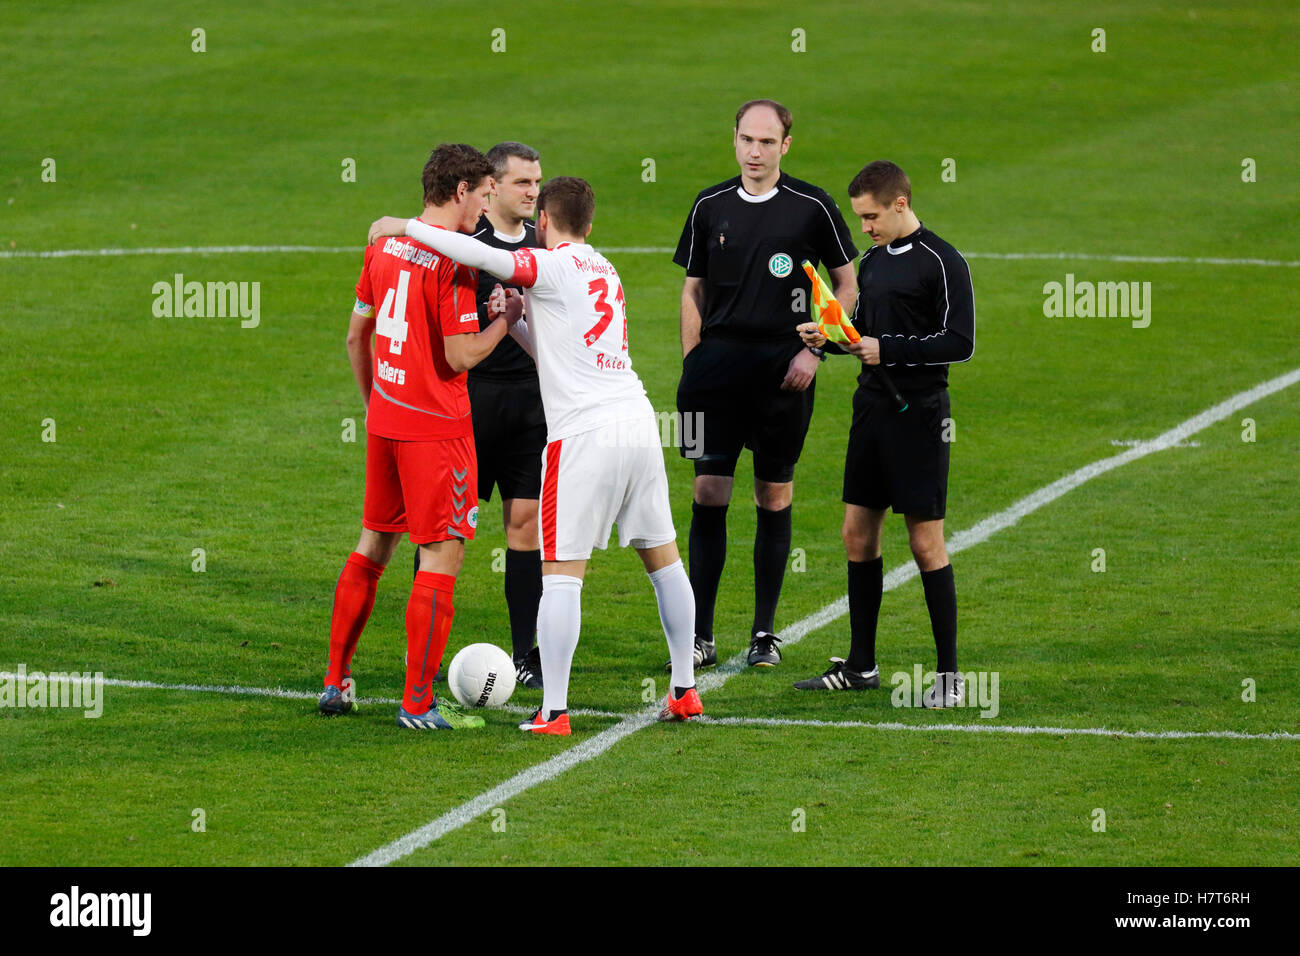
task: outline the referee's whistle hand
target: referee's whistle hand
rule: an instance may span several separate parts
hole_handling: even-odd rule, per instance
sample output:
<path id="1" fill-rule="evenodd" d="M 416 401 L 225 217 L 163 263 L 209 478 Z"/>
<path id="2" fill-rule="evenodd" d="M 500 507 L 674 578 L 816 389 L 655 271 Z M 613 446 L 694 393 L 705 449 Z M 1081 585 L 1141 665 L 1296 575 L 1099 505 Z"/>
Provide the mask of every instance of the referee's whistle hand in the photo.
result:
<path id="1" fill-rule="evenodd" d="M 796 329 L 805 345 L 815 348 L 821 348 L 825 345 L 827 341 L 826 337 L 819 332 L 817 323 L 813 322 L 809 322 L 798 325 Z"/>
<path id="2" fill-rule="evenodd" d="M 879 339 L 866 336 L 863 336 L 858 342 L 849 344 L 845 346 L 849 352 L 859 358 L 865 365 L 880 365 L 880 358 Z"/>
<path id="3" fill-rule="evenodd" d="M 812 382 L 820 361 L 806 349 L 801 349 L 799 353 L 792 359 L 788 367 L 786 375 L 780 387 L 782 390 L 795 391 L 806 390 Z"/>

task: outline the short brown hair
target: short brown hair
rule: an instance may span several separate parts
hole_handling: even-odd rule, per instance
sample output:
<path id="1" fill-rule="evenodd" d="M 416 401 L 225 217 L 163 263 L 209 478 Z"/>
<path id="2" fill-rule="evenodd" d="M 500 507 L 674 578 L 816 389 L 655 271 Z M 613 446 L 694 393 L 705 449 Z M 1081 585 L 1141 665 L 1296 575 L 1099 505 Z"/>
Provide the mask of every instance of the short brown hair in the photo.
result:
<path id="1" fill-rule="evenodd" d="M 582 236 L 592 223 L 595 203 L 593 190 L 587 181 L 577 177 L 563 176 L 551 179 L 541 188 L 537 202 L 538 211 L 545 211 L 564 233 Z"/>
<path id="2" fill-rule="evenodd" d="M 442 205 L 453 199 L 461 182 L 466 182 L 471 190 L 478 188 L 484 179 L 492 175 L 492 165 L 483 154 L 473 147 L 465 144 L 447 144 L 443 143 L 434 149 L 421 174 L 425 205 Z"/>
<path id="3" fill-rule="evenodd" d="M 789 110 L 780 103 L 771 99 L 756 99 L 744 103 L 737 112 L 734 126 L 738 128 L 743 117 L 751 108 L 762 106 L 769 107 L 775 111 L 784 129 L 783 136 L 788 136 L 792 127 L 792 115 Z"/>
<path id="4" fill-rule="evenodd" d="M 540 155 L 537 150 L 520 142 L 506 141 L 496 145 L 487 152 L 486 156 L 493 167 L 493 177 L 499 181 L 503 179 L 507 171 L 510 157 L 518 158 L 526 162 L 540 162 Z"/>
<path id="5" fill-rule="evenodd" d="M 912 200 L 910 182 L 904 171 L 895 163 L 888 161 L 873 161 L 862 168 L 849 184 L 848 191 L 850 198 L 856 198 L 870 192 L 878 205 L 888 206 L 899 196 L 905 197 L 910 205 Z"/>

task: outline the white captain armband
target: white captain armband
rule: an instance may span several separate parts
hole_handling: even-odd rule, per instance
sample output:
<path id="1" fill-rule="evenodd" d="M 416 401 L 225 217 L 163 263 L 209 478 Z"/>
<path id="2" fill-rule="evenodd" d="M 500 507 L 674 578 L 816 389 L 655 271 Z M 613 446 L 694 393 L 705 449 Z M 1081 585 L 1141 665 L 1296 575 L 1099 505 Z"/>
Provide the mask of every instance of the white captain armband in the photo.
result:
<path id="1" fill-rule="evenodd" d="M 368 317 L 372 315 L 374 310 L 374 306 L 366 303 L 357 298 L 354 307 L 354 312 L 364 317 Z"/>

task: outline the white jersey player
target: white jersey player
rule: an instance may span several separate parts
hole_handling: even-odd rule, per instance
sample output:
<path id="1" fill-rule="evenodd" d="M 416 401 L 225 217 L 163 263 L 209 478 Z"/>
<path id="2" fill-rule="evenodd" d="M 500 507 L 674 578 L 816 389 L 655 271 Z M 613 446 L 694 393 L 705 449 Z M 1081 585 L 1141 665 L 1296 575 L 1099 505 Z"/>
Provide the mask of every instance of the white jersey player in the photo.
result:
<path id="1" fill-rule="evenodd" d="M 660 720 L 688 720 L 703 713 L 693 676 L 695 599 L 677 549 L 656 417 L 629 357 L 624 290 L 615 267 L 586 243 L 595 202 L 590 186 L 581 178 L 559 177 L 549 181 L 538 196 L 537 238 L 544 248 L 507 251 L 419 221 L 385 218 L 371 225 L 370 239 L 406 234 L 456 261 L 488 272 L 525 289 L 521 302 L 518 292 L 496 292 L 489 309 L 512 321 L 511 334 L 536 358 L 549 439 L 543 460 L 540 529 L 543 565 L 543 593 L 538 614 L 538 638 L 544 685 L 542 708 L 520 727 L 533 733 L 570 734 L 567 694 L 572 657 L 578 643 L 583 579 L 592 550 L 605 547 L 614 524 L 618 526 L 620 545 L 637 549 L 653 584 L 672 662 L 672 684 Z"/>

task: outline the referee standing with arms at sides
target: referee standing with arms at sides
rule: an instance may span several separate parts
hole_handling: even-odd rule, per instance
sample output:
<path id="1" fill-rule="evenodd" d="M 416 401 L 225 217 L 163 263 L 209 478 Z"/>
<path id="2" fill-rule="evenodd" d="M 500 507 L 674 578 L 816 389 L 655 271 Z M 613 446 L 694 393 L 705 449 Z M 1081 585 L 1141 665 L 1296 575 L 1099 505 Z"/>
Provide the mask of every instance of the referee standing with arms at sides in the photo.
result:
<path id="1" fill-rule="evenodd" d="M 537 371 L 533 359 L 508 335 L 469 373 L 467 382 L 478 460 L 478 498 L 489 501 L 495 486 L 501 495 L 506 541 L 504 588 L 511 628 L 512 650 L 517 682 L 531 689 L 543 688 L 539 653 L 534 644 L 538 608 L 542 590 L 538 513 L 541 484 L 541 457 L 547 434 Z M 502 142 L 485 154 L 493 166 L 494 186 L 487 211 L 473 236 L 489 245 L 512 252 L 520 247 L 538 247 L 533 218 L 542 178 L 539 152 L 519 142 Z M 487 320 L 487 300 L 499 280 L 481 271 L 477 296 L 480 323 Z"/>
<path id="2" fill-rule="evenodd" d="M 903 170 L 892 162 L 876 161 L 865 166 L 848 186 L 852 207 L 873 244 L 859 264 L 857 305 L 851 321 L 863 338 L 844 348 L 862 362 L 847 450 L 843 491 L 845 514 L 842 534 L 847 553 L 851 643 L 848 660 L 834 658 L 825 674 L 795 683 L 799 690 L 859 690 L 880 687 L 874 644 L 883 583 L 881 535 L 887 507 L 905 516 L 911 550 L 920 571 L 938 659 L 936 684 L 922 698 L 925 707 L 953 707 L 962 704 L 964 690 L 956 659 L 956 598 L 953 572 L 946 550 L 943 526 L 949 464 L 947 430 L 951 421 L 947 386 L 949 364 L 970 360 L 974 351 L 975 314 L 969 266 L 955 248 L 924 227 L 911 208 L 911 185 Z M 820 348 L 827 342 L 810 322 L 798 328 L 805 344 Z M 903 411 L 878 371 L 882 367 L 907 404 Z"/>
<path id="3" fill-rule="evenodd" d="M 676 401 L 686 429 L 698 422 L 703 426 L 702 449 L 694 464 L 693 513 L 689 536 L 690 579 L 696 597 L 695 666 L 715 665 L 714 610 L 727 548 L 726 518 L 738 457 L 745 446 L 752 451 L 757 525 L 754 543 L 755 607 L 747 660 L 750 666 L 775 666 L 781 658 L 775 631 L 775 613 L 791 546 L 793 478 L 813 410 L 815 374 L 824 355 L 803 345 L 795 328 L 808 314 L 811 287 L 799 263 L 805 259 L 828 266 L 835 295 L 849 312 L 854 302 L 853 260 L 858 250 L 834 202 L 825 191 L 781 172 L 780 163 L 790 146 L 791 114 L 782 104 L 764 98 L 742 104 L 736 116 L 733 144 L 741 175 L 701 191 L 690 210 L 673 261 L 687 270 L 681 305 L 681 336 L 684 362 Z"/>

